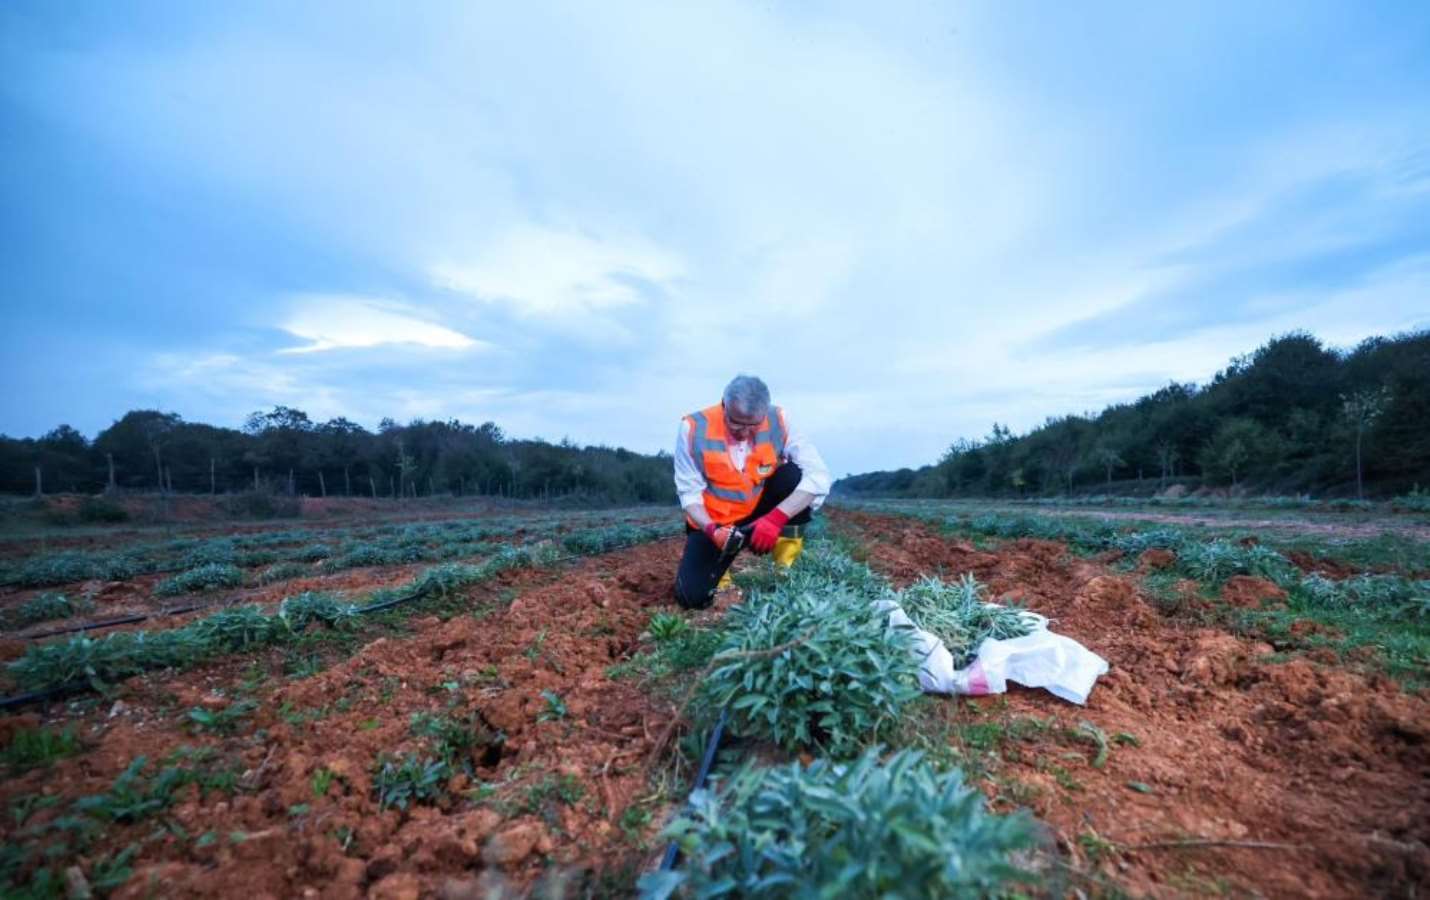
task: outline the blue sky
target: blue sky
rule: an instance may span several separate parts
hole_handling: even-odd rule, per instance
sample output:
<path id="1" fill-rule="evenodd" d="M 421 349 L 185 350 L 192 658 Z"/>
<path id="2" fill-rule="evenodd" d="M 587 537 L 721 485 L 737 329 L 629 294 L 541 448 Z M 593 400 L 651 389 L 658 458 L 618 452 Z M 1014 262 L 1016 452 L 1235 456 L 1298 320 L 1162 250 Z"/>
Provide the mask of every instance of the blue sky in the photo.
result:
<path id="1" fill-rule="evenodd" d="M 985 435 L 994 419 L 1022 432 L 1050 415 L 1099 409 L 1177 380 L 1199 380 L 1278 333 L 1304 327 L 1336 346 L 1430 324 L 1430 7 L 1422 3 L 1164 3 L 252 4 L 7 2 L 0 10 L 0 278 L 8 328 L 0 433 L 35 436 L 64 421 L 92 435 L 130 408 L 159 407 L 198 421 L 237 426 L 249 412 L 281 403 L 374 426 L 380 417 L 493 420 L 515 435 L 668 449 L 680 414 L 713 401 L 734 372 L 758 373 L 839 474 L 930 462 L 955 438 Z"/>

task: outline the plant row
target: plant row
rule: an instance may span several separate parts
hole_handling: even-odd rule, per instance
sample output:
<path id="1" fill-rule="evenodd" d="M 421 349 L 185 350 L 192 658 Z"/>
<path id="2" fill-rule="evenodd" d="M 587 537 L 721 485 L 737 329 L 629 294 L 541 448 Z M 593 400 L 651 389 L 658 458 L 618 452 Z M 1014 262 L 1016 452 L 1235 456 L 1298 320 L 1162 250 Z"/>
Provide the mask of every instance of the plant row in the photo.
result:
<path id="1" fill-rule="evenodd" d="M 369 526 L 341 531 L 317 532 L 307 529 L 203 539 L 191 538 L 131 546 L 120 552 L 61 551 L 32 556 L 21 563 L 0 567 L 0 586 L 41 587 L 94 579 L 123 580 L 142 575 L 220 565 L 245 568 L 284 563 L 322 563 L 325 572 L 370 565 L 385 565 L 441 560 L 480 552 L 494 540 L 508 538 L 517 530 L 527 535 L 553 535 L 583 518 L 568 514 L 559 516 L 525 517 Z M 635 510 L 616 516 L 627 519 L 650 519 L 650 510 Z"/>
<path id="2" fill-rule="evenodd" d="M 1027 876 L 1009 863 L 1011 853 L 1032 844 L 1035 831 L 1027 816 L 999 817 L 988 812 L 981 794 L 967 786 L 958 770 L 943 771 L 917 752 L 906 750 L 887 755 L 882 745 L 895 737 L 900 719 L 917 696 L 918 662 L 910 629 L 890 626 L 885 599 L 897 599 L 920 627 L 942 627 L 952 640 L 974 645 L 1002 630 L 1021 633 L 1023 624 L 986 617 L 981 588 L 970 579 L 948 585 L 929 578 L 902 593 L 826 541 L 811 541 L 799 563 L 786 575 L 756 587 L 726 616 L 723 640 L 703 674 L 701 709 L 727 709 L 729 728 L 736 735 L 777 745 L 787 752 L 820 754 L 811 765 L 746 766 L 713 788 L 695 792 L 690 807 L 665 830 L 687 859 L 682 871 L 654 873 L 640 880 L 643 897 L 791 896 L 884 897 L 906 894 L 911 887 L 928 896 L 987 896 Z M 650 627 L 654 639 L 677 640 L 684 630 L 662 620 Z"/>
<path id="3" fill-rule="evenodd" d="M 1417 512 L 1430 511 L 1430 494 L 1412 493 L 1386 501 L 1373 501 L 1351 498 L 1316 499 L 1304 496 L 1219 497 L 1201 497 L 1197 496 L 1165 497 L 1161 496 L 1139 497 L 1100 494 L 1071 497 L 1056 497 L 1008 500 L 1003 502 L 1049 507 L 1110 507 L 1133 508 L 1151 507 L 1177 509 L 1255 509 L 1348 512 L 1371 512 L 1388 506 L 1394 511 Z"/>
<path id="4" fill-rule="evenodd" d="M 1061 541 L 1090 552 L 1113 550 L 1132 556 L 1154 549 L 1168 550 L 1175 556 L 1174 571 L 1216 587 L 1235 575 L 1251 575 L 1269 580 L 1288 592 L 1293 601 L 1312 607 L 1339 609 L 1353 608 L 1386 620 L 1430 618 L 1430 580 L 1387 574 L 1362 574 L 1343 579 L 1332 579 L 1317 573 L 1305 573 L 1284 554 L 1261 543 L 1246 544 L 1220 538 L 1204 538 L 1179 528 L 1163 526 L 1130 529 L 1116 523 L 1023 514 L 986 514 L 948 517 L 934 513 L 902 511 L 890 505 L 886 511 L 913 516 L 952 530 L 1010 539 L 1029 538 Z"/>
<path id="5" fill-rule="evenodd" d="M 394 599 L 441 596 L 488 579 L 509 569 L 547 565 L 562 555 L 556 544 L 545 543 L 533 546 L 505 547 L 477 565 L 449 563 L 429 568 L 401 587 L 372 593 L 365 604 L 346 603 L 329 594 L 308 592 L 284 599 L 272 613 L 255 604 L 230 608 L 177 628 L 154 631 L 142 630 L 110 634 L 101 638 L 80 637 L 30 647 L 23 657 L 9 664 L 9 671 L 21 690 L 37 691 L 85 683 L 100 689 L 105 683 L 151 670 L 188 665 L 214 656 L 292 640 L 315 622 L 331 628 L 349 628 L 359 614 L 390 605 Z M 672 526 L 639 528 L 617 526 L 597 530 L 581 539 L 602 549 L 574 553 L 595 553 L 643 541 L 657 540 L 674 534 Z M 613 542 L 612 534 L 626 539 L 625 545 Z"/>

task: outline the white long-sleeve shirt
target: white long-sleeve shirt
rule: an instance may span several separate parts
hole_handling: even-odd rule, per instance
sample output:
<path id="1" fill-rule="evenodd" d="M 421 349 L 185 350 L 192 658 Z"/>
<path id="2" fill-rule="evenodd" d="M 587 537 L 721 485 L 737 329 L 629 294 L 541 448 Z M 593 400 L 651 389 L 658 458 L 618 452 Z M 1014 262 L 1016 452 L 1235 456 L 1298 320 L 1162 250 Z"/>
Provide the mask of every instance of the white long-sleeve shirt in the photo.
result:
<path id="1" fill-rule="evenodd" d="M 787 412 L 784 421 L 787 436 L 784 458 L 799 465 L 803 475 L 795 490 L 808 492 L 814 496 L 811 508 L 817 510 L 822 505 L 832 486 L 832 478 L 827 466 L 815 447 L 791 422 Z M 688 418 L 682 418 L 679 426 L 674 455 L 674 478 L 681 508 L 703 501 L 703 494 L 707 483 L 691 454 L 690 425 Z M 738 442 L 727 438 L 727 450 L 732 466 L 743 471 L 748 455 L 753 447 L 753 440 Z"/>

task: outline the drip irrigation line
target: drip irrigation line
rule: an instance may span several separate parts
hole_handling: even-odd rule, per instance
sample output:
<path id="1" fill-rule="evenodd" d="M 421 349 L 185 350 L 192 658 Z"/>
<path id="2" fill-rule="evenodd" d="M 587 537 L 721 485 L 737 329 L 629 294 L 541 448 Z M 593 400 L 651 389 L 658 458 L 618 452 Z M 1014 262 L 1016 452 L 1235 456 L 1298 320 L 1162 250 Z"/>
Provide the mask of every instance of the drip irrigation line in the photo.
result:
<path id="1" fill-rule="evenodd" d="M 82 692 L 93 688 L 91 681 L 77 681 L 23 694 L 0 698 L 0 711 L 53 700 L 74 693 Z M 427 588 L 376 603 L 354 609 L 355 614 L 365 614 L 384 611 L 420 599 L 428 594 L 432 588 Z M 552 564 L 583 558 L 590 558 L 654 542 L 648 540 L 610 547 L 593 554 L 571 554 L 550 558 L 547 563 Z M 168 615 L 222 606 L 222 603 L 195 606 L 187 609 L 171 610 L 164 613 L 131 617 L 123 622 L 115 621 L 96 623 L 93 627 L 107 627 L 132 621 L 141 621 L 159 615 Z M 83 631 L 86 627 L 78 627 L 67 631 Z M 721 724 L 723 727 L 723 711 Z"/>
<path id="2" fill-rule="evenodd" d="M 0 698 L 0 710 L 8 710 L 25 706 L 36 703 L 45 703 L 85 689 L 88 685 L 84 683 L 70 683 L 24 694 Z"/>
<path id="3" fill-rule="evenodd" d="M 151 613 L 143 613 L 81 625 L 49 630 L 20 636 L 26 640 L 37 639 L 100 629 L 145 621 L 152 618 L 159 618 L 223 606 L 224 602 L 209 604 L 195 604 L 183 607 L 162 610 Z"/>
<path id="4" fill-rule="evenodd" d="M 692 793 L 704 787 L 724 733 L 728 715 L 728 707 L 723 707 L 716 725 L 712 731 L 703 755 L 701 765 L 692 789 Z M 679 847 L 677 842 L 672 841 L 665 850 L 658 871 L 672 871 L 679 858 Z"/>

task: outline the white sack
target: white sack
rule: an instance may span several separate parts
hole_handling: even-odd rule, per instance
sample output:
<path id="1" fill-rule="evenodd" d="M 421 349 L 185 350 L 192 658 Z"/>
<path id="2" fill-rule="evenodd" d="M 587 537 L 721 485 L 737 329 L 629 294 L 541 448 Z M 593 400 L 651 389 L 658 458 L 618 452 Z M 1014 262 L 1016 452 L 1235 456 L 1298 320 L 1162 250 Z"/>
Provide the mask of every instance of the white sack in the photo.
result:
<path id="1" fill-rule="evenodd" d="M 1097 679 L 1109 669 L 1106 661 L 1071 638 L 1048 631 L 1046 618 L 1035 613 L 1022 612 L 1035 628 L 1029 635 L 1005 640 L 987 639 L 979 646 L 975 660 L 964 669 L 955 671 L 951 654 L 941 640 L 931 633 L 917 628 L 895 600 L 885 599 L 878 602 L 879 609 L 888 612 L 890 625 L 912 629 L 914 636 L 914 652 L 922 661 L 919 677 L 921 687 L 925 692 L 976 695 L 1004 693 L 1010 680 L 1030 687 L 1043 687 L 1062 699 L 1084 705 Z"/>

